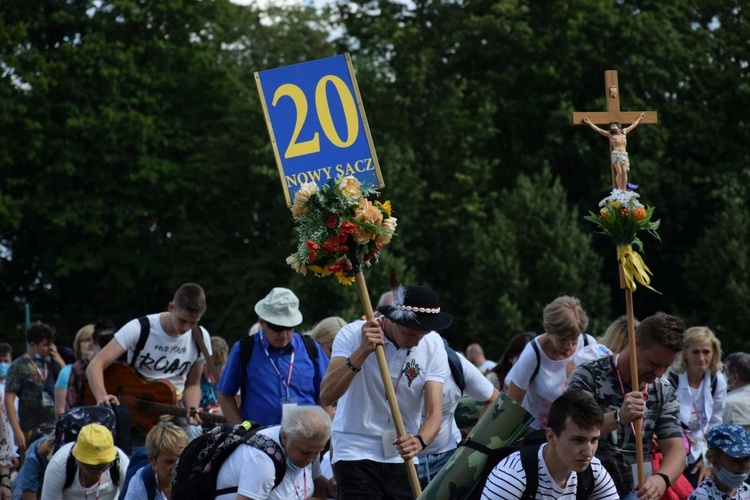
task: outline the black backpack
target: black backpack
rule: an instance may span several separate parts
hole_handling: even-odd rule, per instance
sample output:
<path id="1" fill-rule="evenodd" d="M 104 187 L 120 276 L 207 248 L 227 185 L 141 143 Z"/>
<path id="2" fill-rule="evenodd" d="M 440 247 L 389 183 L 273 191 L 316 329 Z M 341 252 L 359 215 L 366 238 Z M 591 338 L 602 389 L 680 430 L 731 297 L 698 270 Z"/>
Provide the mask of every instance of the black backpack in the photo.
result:
<path id="1" fill-rule="evenodd" d="M 255 340 L 255 335 L 247 336 L 240 339 L 240 352 L 239 357 L 241 365 L 241 393 L 244 397 L 246 393 L 246 379 L 247 367 L 251 359 L 254 350 Z M 309 358 L 312 362 L 314 366 L 317 362 L 319 354 L 317 344 L 314 339 L 307 335 L 301 335 L 304 344 Z"/>
<path id="2" fill-rule="evenodd" d="M 520 499 L 525 500 L 534 500 L 538 487 L 538 448 L 547 441 L 545 430 L 536 430 L 521 438 L 517 441 L 507 446 L 492 450 L 466 439 L 461 445 L 470 447 L 487 454 L 488 458 L 479 481 L 469 497 L 472 500 L 480 500 L 485 486 L 487 479 L 494 468 L 500 461 L 515 452 L 520 451 L 521 462 L 526 475 L 526 487 Z M 576 500 L 586 500 L 593 492 L 594 486 L 593 470 L 590 464 L 583 472 L 577 474 L 578 483 L 576 494 Z"/>
<path id="3" fill-rule="evenodd" d="M 218 496 L 239 491 L 237 486 L 216 490 L 216 481 L 221 465 L 240 444 L 248 444 L 266 452 L 267 456 L 273 460 L 275 471 L 274 488 L 280 484 L 286 472 L 285 454 L 280 446 L 268 437 L 256 432 L 265 428 L 247 421 L 235 426 L 224 424 L 190 442 L 180 455 L 173 470 L 172 483 L 172 497 L 182 500 L 197 500 L 212 499 Z"/>
<path id="4" fill-rule="evenodd" d="M 109 429 L 113 436 L 116 445 L 117 444 L 118 418 L 113 409 L 105 406 L 82 406 L 71 410 L 59 416 L 55 429 L 54 451 L 56 452 L 65 444 L 75 442 L 82 427 L 94 423 L 100 424 Z M 77 467 L 75 457 L 70 453 L 66 462 L 66 478 L 63 489 L 70 487 L 74 480 Z M 110 471 L 110 476 L 114 485 L 119 484 L 120 474 L 120 458 L 117 452 L 114 464 Z"/>
<path id="5" fill-rule="evenodd" d="M 450 367 L 451 374 L 462 395 L 465 387 L 465 380 L 462 363 L 456 351 L 450 347 L 446 339 L 443 337 L 444 346 L 447 354 L 449 367 Z"/>

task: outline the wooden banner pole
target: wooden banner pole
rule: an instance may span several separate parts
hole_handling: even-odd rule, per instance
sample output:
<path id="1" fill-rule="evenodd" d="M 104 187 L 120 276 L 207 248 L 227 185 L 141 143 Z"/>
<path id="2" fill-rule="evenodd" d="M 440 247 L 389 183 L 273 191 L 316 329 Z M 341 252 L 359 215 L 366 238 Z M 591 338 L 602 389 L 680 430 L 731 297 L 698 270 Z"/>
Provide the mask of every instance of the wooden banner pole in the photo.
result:
<path id="1" fill-rule="evenodd" d="M 406 433 L 390 375 L 383 347 L 379 344 L 375 350 L 376 357 L 384 387 L 386 392 L 386 396 L 391 412 L 398 437 L 404 436 Z M 358 291 L 367 320 L 369 321 L 374 319 L 374 313 L 363 273 L 360 270 L 356 272 L 356 282 Z M 421 488 L 417 472 L 412 459 L 407 459 L 405 463 L 410 484 L 414 497 L 417 498 L 421 493 Z"/>
<path id="2" fill-rule="evenodd" d="M 633 292 L 627 287 L 625 287 L 626 311 L 630 356 L 631 386 L 632 390 L 639 390 L 639 382 L 636 349 L 635 326 L 635 321 L 633 303 Z M 645 482 L 644 473 L 644 458 L 642 432 L 642 419 L 638 418 L 633 422 L 634 428 L 634 438 L 636 450 L 637 468 L 637 485 L 640 487 Z"/>

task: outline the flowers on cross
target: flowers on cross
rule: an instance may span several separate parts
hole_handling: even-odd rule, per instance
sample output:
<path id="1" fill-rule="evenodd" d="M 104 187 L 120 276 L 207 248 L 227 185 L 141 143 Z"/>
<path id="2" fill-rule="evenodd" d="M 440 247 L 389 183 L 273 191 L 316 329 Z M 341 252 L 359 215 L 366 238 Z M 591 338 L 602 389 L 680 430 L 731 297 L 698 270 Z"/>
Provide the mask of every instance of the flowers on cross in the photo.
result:
<path id="1" fill-rule="evenodd" d="M 296 271 L 306 276 L 308 269 L 320 277 L 335 276 L 340 284 L 350 286 L 355 280 L 354 267 L 350 259 L 350 252 L 355 252 L 359 262 L 369 266 L 373 260 L 377 261 L 382 246 L 390 242 L 396 230 L 397 220 L 393 215 L 390 202 L 372 202 L 366 197 L 379 194 L 374 189 L 361 186 L 360 182 L 354 176 L 338 177 L 319 187 L 316 183 L 304 183 L 296 193 L 291 208 L 299 238 L 298 250 L 288 257 L 286 262 Z"/>
<path id="2" fill-rule="evenodd" d="M 646 231 L 658 240 L 660 240 L 657 230 L 660 224 L 659 220 L 652 220 L 654 207 L 644 205 L 639 201 L 640 195 L 634 190 L 613 189 L 610 195 L 599 202 L 600 209 L 598 214 L 591 212 L 583 218 L 597 225 L 601 233 L 610 237 L 617 247 L 635 245 L 642 253 L 643 249 L 642 241 L 638 238 L 637 233 L 641 231 Z"/>

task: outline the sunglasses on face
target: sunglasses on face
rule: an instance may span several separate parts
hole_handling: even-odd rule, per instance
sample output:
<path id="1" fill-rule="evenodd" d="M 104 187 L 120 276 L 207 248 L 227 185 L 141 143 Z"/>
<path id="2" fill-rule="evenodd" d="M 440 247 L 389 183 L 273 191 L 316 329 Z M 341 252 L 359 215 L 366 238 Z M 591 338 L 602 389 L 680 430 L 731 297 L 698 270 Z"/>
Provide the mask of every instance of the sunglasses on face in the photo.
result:
<path id="1" fill-rule="evenodd" d="M 267 322 L 265 322 L 265 326 L 269 329 L 277 333 L 280 333 L 289 330 L 293 329 L 293 327 L 289 327 L 277 325 Z"/>
<path id="2" fill-rule="evenodd" d="M 105 464 L 93 465 L 80 463 L 81 467 L 85 469 L 89 474 L 96 474 L 103 473 L 110 469 L 114 465 L 113 461 L 109 463 Z"/>

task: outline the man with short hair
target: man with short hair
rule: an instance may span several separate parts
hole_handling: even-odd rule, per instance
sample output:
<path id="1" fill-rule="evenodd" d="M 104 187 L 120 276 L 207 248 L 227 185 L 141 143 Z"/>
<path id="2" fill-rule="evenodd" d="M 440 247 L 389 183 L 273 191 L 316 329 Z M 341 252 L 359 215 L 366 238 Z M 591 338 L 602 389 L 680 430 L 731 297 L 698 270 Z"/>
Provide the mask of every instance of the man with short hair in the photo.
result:
<path id="1" fill-rule="evenodd" d="M 486 359 L 483 349 L 479 343 L 472 343 L 466 349 L 466 358 L 484 374 L 488 371 L 493 369 L 497 364 L 493 361 Z"/>
<path id="2" fill-rule="evenodd" d="M 216 500 L 282 500 L 336 497 L 335 486 L 321 474 L 319 461 L 321 453 L 330 437 L 331 427 L 330 417 L 323 408 L 316 406 L 297 406 L 286 410 L 280 425 L 259 430 L 256 435 L 265 438 L 264 446 L 268 446 L 268 450 L 262 450 L 253 445 L 241 444 L 233 451 L 220 467 L 217 478 L 216 491 L 228 488 L 237 488 L 236 493 L 232 492 L 218 495 Z M 277 460 L 284 461 L 286 466 L 283 478 L 276 487 L 276 466 L 270 454 L 272 450 Z"/>
<path id="3" fill-rule="evenodd" d="M 614 480 L 621 498 L 628 500 L 638 498 L 661 498 L 667 488 L 678 479 L 684 468 L 686 458 L 679 417 L 679 404 L 670 383 L 662 377 L 678 356 L 683 346 L 685 327 L 680 318 L 659 312 L 643 320 L 636 329 L 636 353 L 631 353 L 629 347 L 617 355 L 604 357 L 576 367 L 570 378 L 568 389 L 579 388 L 592 395 L 604 413 L 603 435 L 597 455 Z M 651 476 L 648 468 L 644 468 L 647 477 L 636 493 L 634 489 L 636 465 L 636 451 L 633 422 L 637 419 L 642 419 L 641 437 L 646 465 L 650 466 L 649 456 L 652 439 L 656 434 L 663 459 L 659 471 Z M 630 356 L 636 356 L 638 369 L 638 387 L 632 387 Z"/>
<path id="4" fill-rule="evenodd" d="M 299 300 L 291 290 L 277 287 L 255 305 L 255 311 L 259 316 L 260 331 L 254 335 L 236 342 L 231 350 L 217 388 L 219 401 L 223 414 L 229 423 L 240 424 L 244 419 L 264 425 L 277 425 L 281 423 L 283 411 L 294 406 L 319 404 L 320 385 L 328 367 L 328 357 L 322 347 L 309 337 L 304 338 L 293 329 L 301 323 L 303 318 L 299 308 Z M 234 397 L 241 388 L 242 392 L 241 410 L 238 407 Z M 243 368 L 243 350 L 250 353 L 247 364 Z"/>
<path id="5" fill-rule="evenodd" d="M 742 425 L 750 432 L 750 354 L 743 352 L 737 352 L 727 356 L 724 362 L 726 376 L 728 384 L 728 390 L 725 407 L 722 416 L 723 423 L 732 423 Z"/>
<path id="6" fill-rule="evenodd" d="M 434 440 L 440 429 L 443 398 L 443 382 L 450 374 L 445 347 L 442 338 L 434 331 L 449 328 L 453 316 L 441 310 L 436 293 L 423 286 L 399 286 L 394 292 L 392 304 L 377 308 L 382 316 L 369 321 L 356 321 L 343 327 L 334 342 L 330 366 L 321 385 L 321 403 L 330 405 L 338 401 L 333 427 L 332 441 L 335 478 L 338 484 L 339 498 L 343 500 L 406 499 L 413 499 L 404 460 L 413 458 Z M 376 357 L 372 355 L 378 345 L 382 345 L 406 432 L 402 437 L 397 436 Z"/>
<path id="7" fill-rule="evenodd" d="M 41 497 L 45 499 L 80 500 L 87 499 L 112 500 L 116 499 L 123 481 L 129 461 L 128 456 L 114 445 L 112 433 L 104 426 L 94 423 L 82 427 L 75 441 L 64 445 L 54 454 L 45 471 Z M 67 464 L 71 456 L 75 461 L 74 475 L 69 478 Z M 118 468 L 117 482 L 112 480 L 113 466 Z"/>
<path id="8" fill-rule="evenodd" d="M 597 448 L 604 419 L 601 409 L 591 396 L 579 390 L 573 390 L 562 394 L 551 404 L 546 432 L 547 442 L 539 446 L 532 473 L 538 476 L 534 498 L 555 500 L 562 497 L 575 497 L 581 482 L 581 476 L 590 466 L 593 477 L 593 488 L 588 497 L 600 500 L 615 500 L 619 498 L 614 482 L 595 454 Z M 482 500 L 507 499 L 519 499 L 524 497 L 529 472 L 524 469 L 520 451 L 516 451 L 499 462 L 487 478 L 482 496 Z"/>
<path id="9" fill-rule="evenodd" d="M 54 387 L 57 375 L 65 363 L 57 352 L 55 344 L 56 330 L 50 325 L 40 322 L 34 322 L 27 328 L 26 337 L 29 347 L 27 354 L 18 358 L 10 365 L 6 381 L 4 401 L 8 420 L 13 432 L 21 463 L 23 462 L 25 451 L 34 430 L 46 423 L 54 423 Z M 18 412 L 16 412 L 16 397 L 18 397 Z"/>
<path id="10" fill-rule="evenodd" d="M 186 283 L 178 289 L 168 307 L 168 311 L 146 316 L 149 328 L 145 344 L 138 350 L 142 327 L 138 318 L 127 323 L 115 334 L 114 339 L 99 351 L 89 364 L 86 373 L 90 388 L 98 404 L 107 406 L 120 403 L 115 395 L 107 395 L 103 373 L 114 362 L 127 352 L 127 360 L 147 381 L 166 380 L 174 386 L 178 399 L 186 409 L 185 416 L 193 426 L 200 424 L 200 381 L 205 359 L 191 332 L 200 321 L 207 308 L 204 290 L 198 284 Z M 209 334 L 203 327 L 199 327 L 207 353 L 212 354 Z M 191 427 L 189 434 L 198 432 Z"/>

